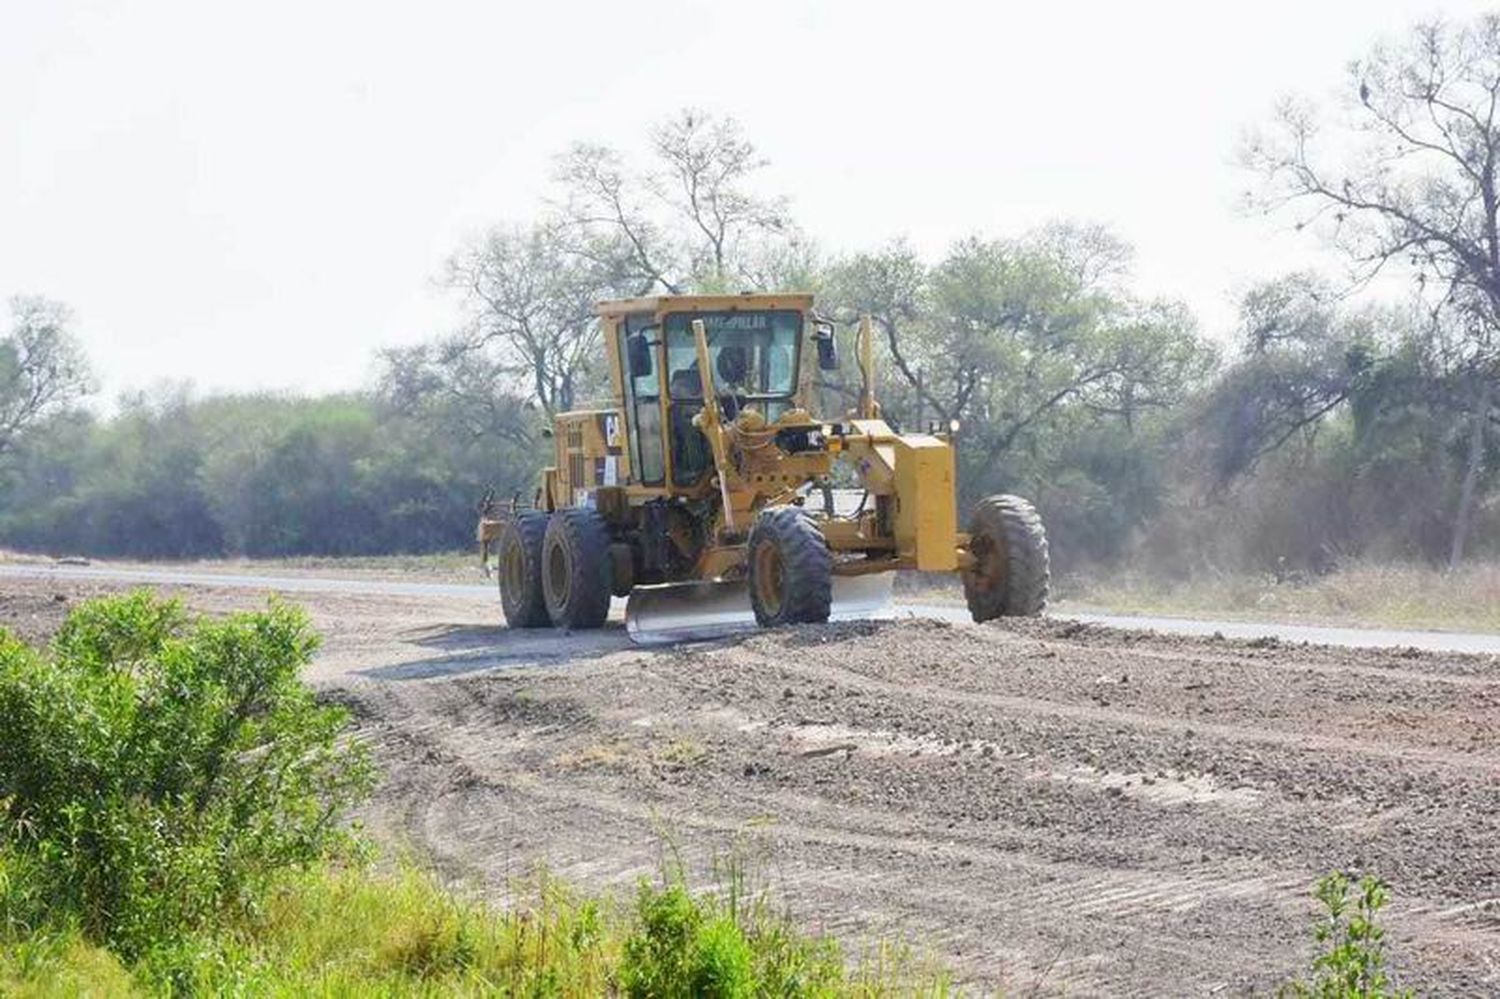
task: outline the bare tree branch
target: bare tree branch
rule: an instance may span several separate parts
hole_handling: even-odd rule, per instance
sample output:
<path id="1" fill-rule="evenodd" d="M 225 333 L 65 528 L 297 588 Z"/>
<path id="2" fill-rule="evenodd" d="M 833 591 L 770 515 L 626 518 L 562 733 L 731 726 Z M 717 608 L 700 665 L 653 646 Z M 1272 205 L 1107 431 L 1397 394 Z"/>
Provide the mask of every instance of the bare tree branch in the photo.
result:
<path id="1" fill-rule="evenodd" d="M 88 368 L 80 347 L 68 330 L 70 313 L 62 304 L 38 297 L 18 297 L 11 300 L 12 329 L 0 343 L 0 458 L 13 449 L 21 435 L 48 416 L 70 405 L 93 390 Z"/>

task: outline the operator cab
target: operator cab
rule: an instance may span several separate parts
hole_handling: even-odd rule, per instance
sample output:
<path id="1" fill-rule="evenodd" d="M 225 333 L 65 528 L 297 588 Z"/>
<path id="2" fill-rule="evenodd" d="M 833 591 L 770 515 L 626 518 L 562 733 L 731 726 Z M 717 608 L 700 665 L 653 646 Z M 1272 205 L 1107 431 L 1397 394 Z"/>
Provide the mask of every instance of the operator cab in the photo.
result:
<path id="1" fill-rule="evenodd" d="M 696 488 L 714 468 L 709 441 L 692 422 L 703 409 L 703 383 L 693 331 L 693 321 L 703 321 L 721 417 L 729 421 L 752 409 L 772 423 L 797 406 L 802 345 L 811 323 L 811 297 L 802 295 L 667 297 L 608 304 L 607 316 L 614 312 L 621 364 L 617 395 L 629 426 L 631 480 L 641 485 L 683 489 Z"/>
<path id="2" fill-rule="evenodd" d="M 802 324 L 802 314 L 788 310 L 768 311 L 702 312 L 671 312 L 664 319 L 667 367 L 670 372 L 668 392 L 674 485 L 694 486 L 713 465 L 708 441 L 692 422 L 703 409 L 703 386 L 691 324 L 695 320 L 703 320 L 721 412 L 726 419 L 735 419 L 743 410 L 754 409 L 772 423 L 791 406 L 796 387 L 797 354 Z"/>

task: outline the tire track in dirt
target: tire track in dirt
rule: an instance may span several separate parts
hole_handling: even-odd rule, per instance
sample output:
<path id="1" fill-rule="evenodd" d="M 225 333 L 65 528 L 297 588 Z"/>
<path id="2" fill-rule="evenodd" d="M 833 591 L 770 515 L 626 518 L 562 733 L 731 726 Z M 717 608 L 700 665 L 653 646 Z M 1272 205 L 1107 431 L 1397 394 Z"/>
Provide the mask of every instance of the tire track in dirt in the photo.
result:
<path id="1" fill-rule="evenodd" d="M 814 924 L 855 939 L 892 929 L 932 943 L 969 981 L 1011 989 L 1118 995 L 1266 990 L 1292 972 L 1305 948 L 1310 882 L 1332 866 L 1365 866 L 1388 874 L 1399 892 L 1391 923 L 1405 974 L 1437 995 L 1491 990 L 1500 937 L 1489 921 L 1444 914 L 1497 893 L 1492 821 L 1472 814 L 1496 812 L 1494 759 L 1437 730 L 1359 738 L 1322 735 L 1327 709 L 1356 715 L 1405 692 L 1437 709 L 1421 724 L 1438 727 L 1485 683 L 1428 686 L 1430 670 L 1349 663 L 1363 687 L 1319 692 L 1300 715 L 1259 719 L 1241 709 L 1230 723 L 1098 705 L 1075 675 L 1125 663 L 1138 686 L 1178 682 L 1178 662 L 1210 651 L 1147 643 L 1145 658 L 1108 645 L 1095 654 L 1046 638 L 1043 650 L 1070 658 L 1051 672 L 1055 698 L 1000 693 L 1020 679 L 988 645 L 1039 644 L 1024 632 L 944 638 L 959 647 L 922 650 L 922 629 L 893 625 L 793 632 L 539 672 L 485 674 L 431 685 L 469 689 L 418 692 L 410 685 L 370 685 L 366 715 L 431 744 L 463 776 L 436 797 L 428 783 L 413 836 L 460 868 L 495 876 L 536 859 L 586 883 L 619 884 L 659 868 L 667 834 L 697 870 L 748 834 L 766 842 L 777 890 Z M 1237 676 L 1254 704 L 1255 672 L 1337 678 L 1344 666 L 1316 651 L 1219 648 L 1205 677 Z M 1445 839 L 1447 855 L 1423 860 L 1423 842 Z M 1182 770 L 1161 770 L 1187 748 Z M 986 666 L 961 665 L 977 648 Z M 1274 700 L 1299 694 L 1272 683 Z M 921 666 L 929 655 L 947 664 L 932 671 Z M 1246 783 L 1236 769 L 1252 765 L 1255 781 Z"/>
<path id="2" fill-rule="evenodd" d="M 549 867 L 564 878 L 620 885 L 659 870 L 666 835 L 704 866 L 704 843 L 727 849 L 754 827 L 774 860 L 777 893 L 826 930 L 858 938 L 873 933 L 899 931 L 936 945 L 979 981 L 1045 985 L 1044 969 L 1032 964 L 1033 953 L 1055 954 L 1069 991 L 1160 995 L 1156 986 L 1132 986 L 1116 973 L 1117 958 L 1092 950 L 1100 933 L 1151 944 L 1133 959 L 1138 972 L 1151 953 L 1163 957 L 1146 977 L 1158 983 L 1192 953 L 1189 941 L 1174 942 L 1152 925 L 1172 916 L 1201 927 L 1200 907 L 1267 893 L 1268 878 L 1202 871 L 1187 877 L 1103 869 L 996 850 L 991 844 L 961 839 L 875 810 L 838 807 L 790 795 L 744 795 L 733 801 L 694 793 L 623 796 L 597 786 L 577 787 L 499 766 L 490 775 L 474 774 L 454 750 L 468 744 L 466 735 L 449 731 L 447 758 L 464 772 L 463 779 L 426 801 L 406 831 L 454 870 L 493 871 L 495 857 L 524 845 L 498 842 L 521 828 L 562 827 L 545 846 Z M 1005 917 L 997 924 L 1011 944 L 996 948 L 997 900 L 1005 900 Z M 431 726 L 418 737 L 448 744 L 441 727 Z M 501 826 L 492 822 L 500 809 L 509 819 Z M 525 867 L 507 858 L 507 874 Z M 771 813 L 778 818 L 770 825 L 756 823 Z"/>
<path id="3" fill-rule="evenodd" d="M 1109 726 L 1124 726 L 1161 731 L 1177 735 L 1201 735 L 1229 742 L 1244 742 L 1259 745 L 1280 745 L 1310 753 L 1335 752 L 1366 755 L 1403 763 L 1416 763 L 1481 773 L 1493 778 L 1500 777 L 1500 762 L 1492 757 L 1457 753 L 1304 732 L 1164 716 L 1084 705 L 1057 700 L 912 687 L 899 683 L 879 680 L 837 665 L 793 666 L 765 657 L 763 662 L 810 679 L 833 682 L 879 696 L 941 702 L 952 705 L 985 706 L 1010 715 L 1039 715 Z"/>

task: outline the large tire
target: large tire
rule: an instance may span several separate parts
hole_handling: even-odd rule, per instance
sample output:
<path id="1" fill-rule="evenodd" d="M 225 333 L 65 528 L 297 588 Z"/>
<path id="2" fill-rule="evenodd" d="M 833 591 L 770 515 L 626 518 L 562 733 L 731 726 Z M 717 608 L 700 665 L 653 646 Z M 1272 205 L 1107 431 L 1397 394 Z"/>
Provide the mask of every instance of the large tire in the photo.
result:
<path id="1" fill-rule="evenodd" d="M 965 595 L 973 620 L 982 622 L 1001 617 L 1038 616 L 1044 611 L 1050 588 L 1050 562 L 1047 538 L 1041 519 L 1027 500 L 1012 495 L 995 495 L 981 500 L 974 510 L 970 526 L 970 552 L 976 557 L 976 565 L 963 573 Z"/>
<path id="2" fill-rule="evenodd" d="M 756 620 L 762 626 L 824 622 L 830 615 L 833 560 L 825 538 L 808 515 L 797 506 L 768 507 L 759 514 L 750 532 L 748 546 L 749 586 Z"/>
<path id="3" fill-rule="evenodd" d="M 498 541 L 498 576 L 502 607 L 508 628 L 541 628 L 551 626 L 551 621 L 545 602 L 542 583 L 542 546 L 549 519 L 547 513 L 527 512 L 518 515 L 502 528 Z"/>
<path id="4" fill-rule="evenodd" d="M 584 507 L 561 509 L 553 513 L 547 526 L 542 553 L 542 581 L 547 611 L 554 626 L 569 629 L 597 629 L 603 625 L 608 615 L 614 573 L 610 550 L 611 538 L 606 522 L 597 511 Z"/>

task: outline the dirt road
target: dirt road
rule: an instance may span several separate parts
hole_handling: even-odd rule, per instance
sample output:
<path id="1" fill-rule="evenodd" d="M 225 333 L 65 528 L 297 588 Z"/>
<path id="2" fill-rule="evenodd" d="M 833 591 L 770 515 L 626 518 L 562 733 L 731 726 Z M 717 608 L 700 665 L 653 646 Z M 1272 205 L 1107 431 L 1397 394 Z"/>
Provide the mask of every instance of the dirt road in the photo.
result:
<path id="1" fill-rule="evenodd" d="M 289 570 L 283 567 L 272 576 L 257 568 L 218 564 L 208 570 L 197 565 L 163 567 L 122 564 L 88 565 L 61 565 L 39 560 L 28 563 L 0 563 L 0 582 L 6 579 L 53 580 L 71 583 L 103 582 L 147 585 L 271 590 L 288 594 L 321 593 L 461 597 L 491 600 L 493 585 L 366 571 L 352 579 L 347 566 L 331 570 Z M 1131 630 L 1151 630 L 1173 635 L 1261 639 L 1362 648 L 1410 647 L 1429 651 L 1500 654 L 1500 634 L 1440 630 L 1398 629 L 1197 617 L 1131 615 L 1113 614 L 1096 610 L 1071 609 L 1059 615 L 1069 620 Z M 969 617 L 956 586 L 945 596 L 900 594 L 889 616 L 966 623 Z M 616 598 L 611 614 L 617 618 L 623 616 L 624 602 Z"/>
<path id="2" fill-rule="evenodd" d="M 626 885 L 656 870 L 671 843 L 700 874 L 716 852 L 750 849 L 764 877 L 803 922 L 856 942 L 895 933 L 929 946 L 968 984 L 1020 994 L 1187 995 L 1263 993 L 1307 962 L 1311 882 L 1332 868 L 1378 873 L 1392 884 L 1391 943 L 1401 981 L 1437 995 L 1491 995 L 1500 988 L 1500 662 L 1492 656 L 1322 648 L 1123 632 L 1069 621 L 959 627 L 932 620 L 810 627 L 691 647 L 635 649 L 617 627 L 588 636 L 505 632 L 488 596 L 313 592 L 298 594 L 328 638 L 311 677 L 327 696 L 349 705 L 378 749 L 387 777 L 367 816 L 377 832 L 416 844 L 451 875 L 475 880 L 496 893 L 535 862 L 586 886 Z M 69 602 L 115 583 L 10 579 L 0 580 L 0 621 L 40 637 Z M 252 589 L 183 588 L 193 604 L 214 611 L 260 602 Z"/>

